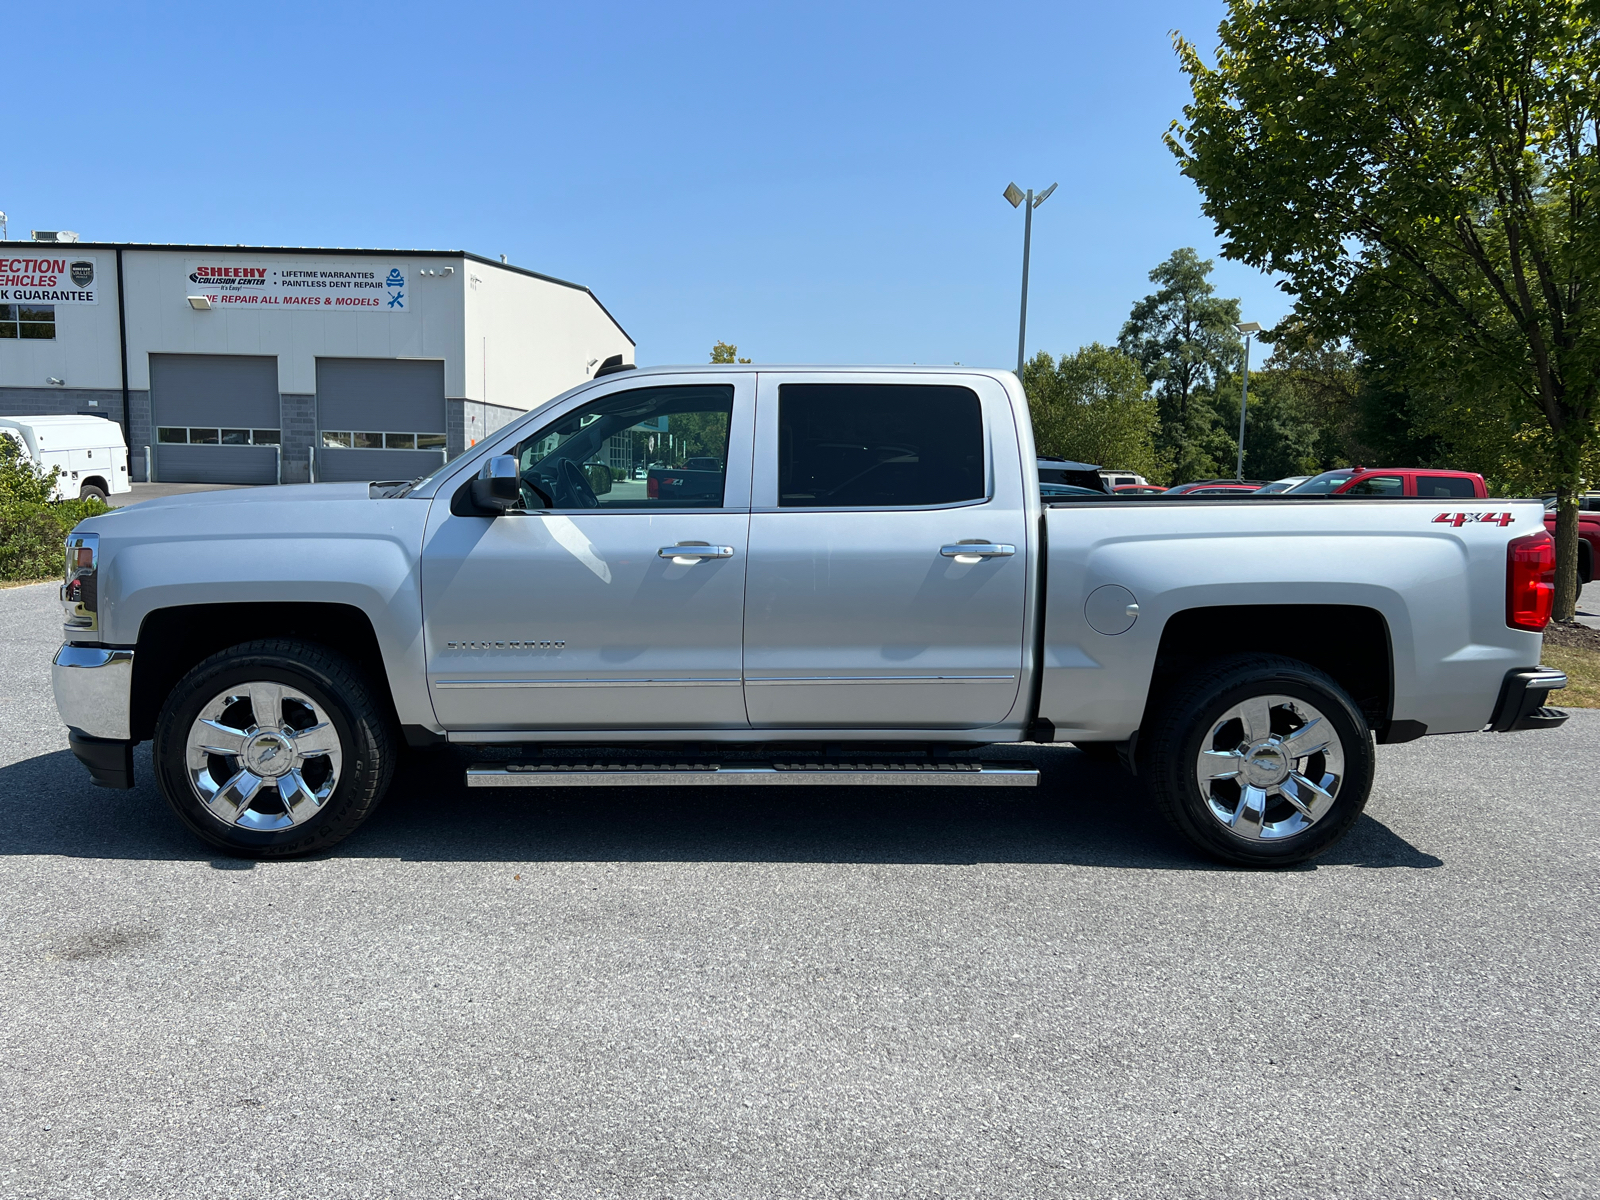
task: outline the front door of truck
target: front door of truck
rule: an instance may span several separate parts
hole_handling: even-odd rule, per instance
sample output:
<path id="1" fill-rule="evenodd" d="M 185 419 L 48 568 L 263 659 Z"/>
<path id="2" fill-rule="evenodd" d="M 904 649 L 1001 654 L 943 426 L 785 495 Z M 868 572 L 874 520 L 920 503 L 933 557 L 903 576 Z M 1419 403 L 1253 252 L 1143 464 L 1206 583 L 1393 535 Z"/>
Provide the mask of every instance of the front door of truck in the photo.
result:
<path id="1" fill-rule="evenodd" d="M 745 584 L 754 376 L 715 374 L 589 393 L 530 434 L 495 450 L 516 456 L 524 487 L 524 509 L 496 517 L 454 515 L 444 493 L 433 502 L 422 559 L 427 674 L 436 714 L 447 730 L 673 730 L 748 727 L 741 690 L 741 619 Z M 662 485 L 694 459 L 695 489 Z"/>
<path id="2" fill-rule="evenodd" d="M 1019 699 L 1028 570 L 1028 507 L 1011 407 L 999 382 L 974 376 L 786 375 L 760 374 L 755 474 L 745 617 L 745 695 L 752 724 L 759 728 L 944 729 L 977 728 L 1004 721 Z"/>

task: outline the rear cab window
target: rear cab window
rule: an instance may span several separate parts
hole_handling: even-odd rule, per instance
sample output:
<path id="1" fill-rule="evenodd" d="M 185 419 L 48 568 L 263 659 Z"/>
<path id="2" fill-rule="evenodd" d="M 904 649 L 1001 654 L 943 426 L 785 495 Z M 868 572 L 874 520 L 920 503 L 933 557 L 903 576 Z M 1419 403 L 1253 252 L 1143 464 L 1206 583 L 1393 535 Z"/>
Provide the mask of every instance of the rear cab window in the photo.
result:
<path id="1" fill-rule="evenodd" d="M 1477 499 L 1475 481 L 1470 478 L 1419 474 L 1416 478 L 1416 495 L 1420 497 Z"/>

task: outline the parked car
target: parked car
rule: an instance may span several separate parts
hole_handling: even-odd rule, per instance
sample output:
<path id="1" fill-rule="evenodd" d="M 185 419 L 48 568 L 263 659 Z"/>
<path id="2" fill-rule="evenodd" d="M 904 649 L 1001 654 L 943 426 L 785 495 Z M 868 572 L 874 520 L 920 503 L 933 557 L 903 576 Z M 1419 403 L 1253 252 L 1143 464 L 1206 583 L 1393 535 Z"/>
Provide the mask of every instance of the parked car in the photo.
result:
<path id="1" fill-rule="evenodd" d="M 1107 499 L 1107 493 L 1098 489 L 1067 484 L 1050 483 L 1041 481 L 1040 486 L 1041 499 L 1047 502 L 1053 499 L 1065 499 L 1079 497 L 1103 500 Z"/>
<path id="2" fill-rule="evenodd" d="M 1326 471 L 1286 490 L 1288 495 L 1347 495 L 1380 498 L 1424 497 L 1443 499 L 1485 499 L 1488 494 L 1484 478 L 1476 473 L 1439 469 L 1409 468 L 1367 468 L 1359 466 Z"/>
<path id="3" fill-rule="evenodd" d="M 1111 491 L 1099 467 L 1052 456 L 1040 456 L 1035 460 L 1040 482 L 1074 486 L 1107 494 Z"/>
<path id="4" fill-rule="evenodd" d="M 127 449 L 120 425 L 104 417 L 76 415 L 42 415 L 0 418 L 0 434 L 8 434 L 16 441 L 36 468 L 45 471 L 59 469 L 54 499 L 93 497 L 102 498 L 131 491 Z"/>
<path id="5" fill-rule="evenodd" d="M 1128 486 L 1151 487 L 1147 479 L 1141 475 L 1130 471 L 1122 470 L 1101 468 L 1100 473 L 1105 484 L 1109 490 L 1116 491 Z M 1154 490 L 1165 490 L 1158 488 Z"/>
<path id="6" fill-rule="evenodd" d="M 1234 496 L 1253 493 L 1263 486 L 1266 481 L 1234 480 L 1207 480 L 1182 484 L 1166 489 L 1166 494 L 1175 496 L 1200 497 Z"/>
<path id="7" fill-rule="evenodd" d="M 719 500 L 723 492 L 725 476 L 721 461 L 715 458 L 700 457 L 687 459 L 683 467 L 652 467 L 647 472 L 647 496 L 651 500 L 688 506 L 704 506 Z"/>
<path id="8" fill-rule="evenodd" d="M 1581 584 L 1589 584 L 1595 577 L 1595 563 L 1600 560 L 1600 494 L 1590 494 L 1580 498 L 1579 525 L 1578 577 Z M 1554 537 L 1557 522 L 1556 497 L 1550 496 L 1545 499 L 1545 526 Z"/>
<path id="9" fill-rule="evenodd" d="M 1159 486 L 1146 483 L 1144 484 L 1124 484 L 1115 486 L 1115 494 L 1122 495 L 1146 495 L 1161 494 L 1168 490 Z"/>
<path id="10" fill-rule="evenodd" d="M 1041 503 L 1026 396 L 1011 372 L 955 368 L 650 368 L 590 380 L 536 408 L 422 479 L 402 484 L 335 483 L 162 498 L 81 522 L 66 539 L 65 642 L 53 660 L 53 691 L 73 751 L 102 786 L 132 787 L 135 743 L 149 740 L 155 783 L 184 827 L 223 853 L 276 859 L 322 852 L 358 828 L 384 797 L 406 744 L 493 747 L 464 777 L 468 787 L 925 785 L 1038 786 L 1041 773 L 1020 754 L 989 762 L 969 753 L 998 742 L 1066 742 L 1119 746 L 1176 828 L 1206 852 L 1235 863 L 1283 867 L 1335 845 L 1360 817 L 1378 765 L 1373 747 L 1435 734 L 1551 728 L 1567 718 L 1542 703 L 1567 677 L 1539 663 L 1553 592 L 1553 546 L 1538 501 L 1451 501 L 1464 520 L 1437 522 L 1434 507 L 1383 503 Z M 663 416 L 726 420 L 725 482 L 696 508 L 588 490 L 584 471 L 614 434 Z"/>
<path id="11" fill-rule="evenodd" d="M 1287 491 L 1296 485 L 1305 481 L 1311 477 L 1307 476 L 1293 476 L 1274 481 L 1256 489 L 1256 494 L 1260 495 L 1271 494 L 1276 494 Z"/>

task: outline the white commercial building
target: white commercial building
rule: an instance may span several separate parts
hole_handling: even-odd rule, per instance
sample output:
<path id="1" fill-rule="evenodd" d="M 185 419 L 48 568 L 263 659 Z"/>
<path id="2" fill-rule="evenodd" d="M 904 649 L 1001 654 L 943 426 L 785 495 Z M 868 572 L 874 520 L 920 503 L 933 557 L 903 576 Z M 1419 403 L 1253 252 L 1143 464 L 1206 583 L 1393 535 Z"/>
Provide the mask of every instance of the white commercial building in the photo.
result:
<path id="1" fill-rule="evenodd" d="M 543 400 L 582 382 L 612 355 L 633 363 L 635 343 L 587 288 L 465 252 L 0 241 L 0 416 L 93 412 L 123 424 L 135 478 L 168 481 L 260 483 L 406 478 L 424 473 Z"/>

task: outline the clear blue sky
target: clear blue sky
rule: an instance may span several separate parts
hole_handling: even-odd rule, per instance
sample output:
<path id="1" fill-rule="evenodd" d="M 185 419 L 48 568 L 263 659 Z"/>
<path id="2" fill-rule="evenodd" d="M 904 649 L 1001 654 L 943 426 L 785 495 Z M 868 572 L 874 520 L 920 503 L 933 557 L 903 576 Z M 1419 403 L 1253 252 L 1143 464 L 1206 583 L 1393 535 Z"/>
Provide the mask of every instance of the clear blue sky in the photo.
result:
<path id="1" fill-rule="evenodd" d="M 339 4 L 84 6 L 58 9 L 32 37 L 12 40 L 12 125 L 0 187 L 13 238 L 32 228 L 69 228 L 98 240 L 468 249 L 590 285 L 637 340 L 641 363 L 704 361 L 714 340 L 731 340 L 756 360 L 1014 364 L 1022 218 L 999 195 L 1007 182 L 1060 189 L 1036 214 L 1028 347 L 1058 352 L 1115 336 L 1155 263 L 1181 245 L 1214 257 L 1218 242 L 1160 137 L 1187 95 L 1167 35 L 1176 27 L 1211 51 L 1223 6 L 1216 0 L 990 4 L 613 4 Z M 1219 260 L 1216 280 L 1224 294 L 1243 297 L 1245 317 L 1273 323 L 1290 302 L 1257 272 Z"/>

